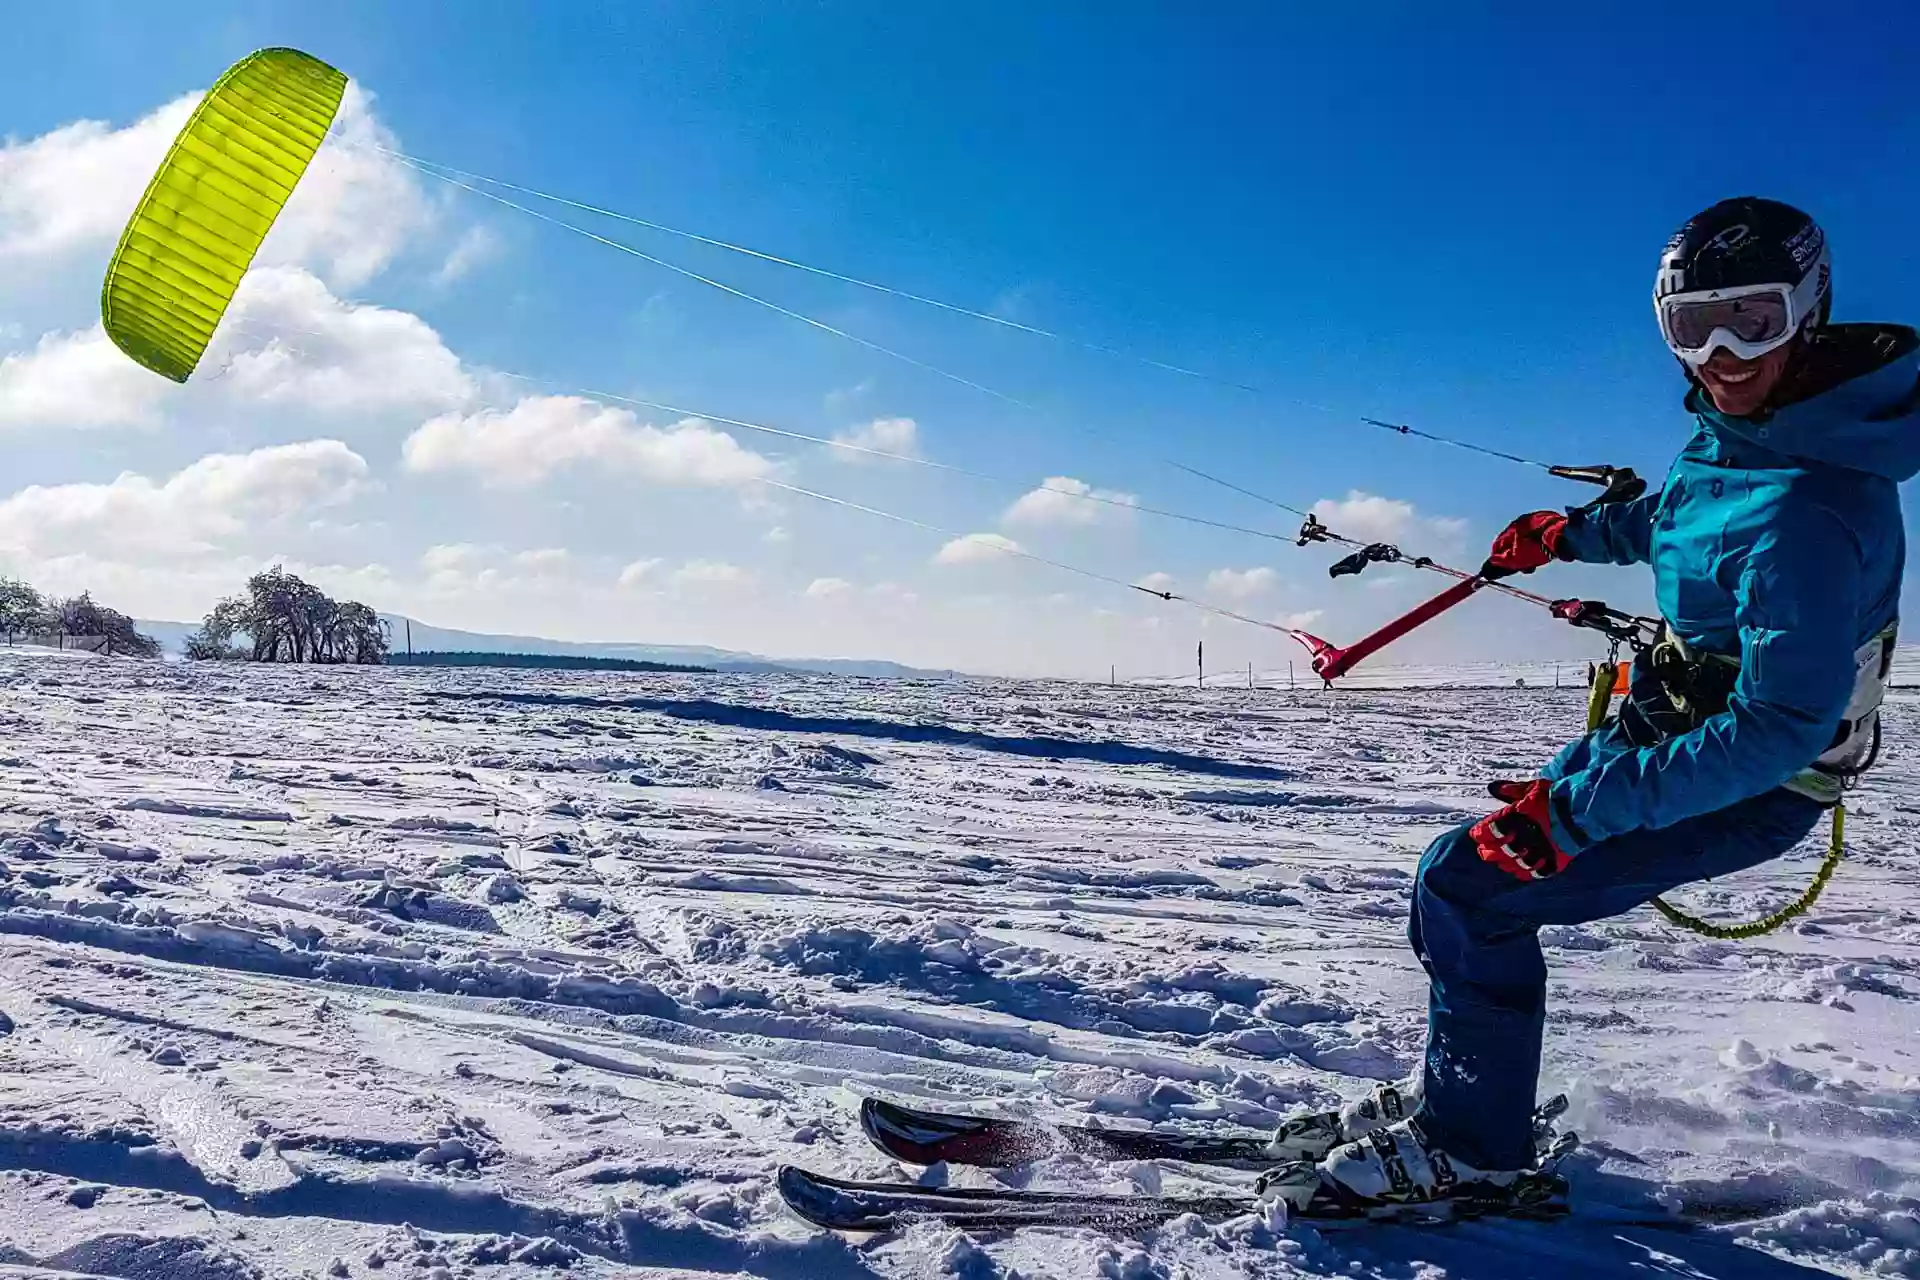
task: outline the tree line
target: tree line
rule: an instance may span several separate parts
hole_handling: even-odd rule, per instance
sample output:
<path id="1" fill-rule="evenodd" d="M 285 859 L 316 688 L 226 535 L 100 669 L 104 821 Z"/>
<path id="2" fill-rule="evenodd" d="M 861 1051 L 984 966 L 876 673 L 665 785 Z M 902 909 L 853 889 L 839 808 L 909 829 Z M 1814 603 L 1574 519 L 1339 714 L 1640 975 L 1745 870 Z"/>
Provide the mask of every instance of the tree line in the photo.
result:
<path id="1" fill-rule="evenodd" d="M 49 598 L 24 581 L 0 578 L 0 629 L 10 647 L 22 635 L 36 640 L 82 638 L 101 642 L 102 651 L 111 655 L 152 658 L 160 655 L 159 641 L 139 632 L 132 617 L 94 601 L 88 592 L 68 598 Z"/>
<path id="2" fill-rule="evenodd" d="M 279 566 L 251 576 L 243 593 L 219 601 L 186 643 L 185 657 L 196 660 L 241 660 L 271 663 L 378 664 L 385 662 L 391 644 L 388 626 L 370 606 L 354 601 L 337 601 Z M 95 602 L 87 592 L 67 599 L 50 599 L 24 581 L 0 578 L 0 630 L 9 646 L 22 636 L 38 641 L 83 637 L 97 642 L 86 646 L 111 655 L 155 658 L 161 655 L 160 641 L 141 633 L 132 617 Z"/>

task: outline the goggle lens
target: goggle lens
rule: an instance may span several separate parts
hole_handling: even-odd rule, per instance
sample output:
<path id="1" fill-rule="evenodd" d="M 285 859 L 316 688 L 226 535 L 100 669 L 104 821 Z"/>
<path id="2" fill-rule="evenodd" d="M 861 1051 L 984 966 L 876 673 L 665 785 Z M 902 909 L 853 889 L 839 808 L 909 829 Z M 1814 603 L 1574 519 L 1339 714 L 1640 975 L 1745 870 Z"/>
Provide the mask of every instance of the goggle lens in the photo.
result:
<path id="1" fill-rule="evenodd" d="M 1725 330 L 1744 343 L 1753 344 L 1773 343 L 1787 336 L 1791 328 L 1790 304 L 1784 292 L 1766 292 L 1725 299 L 1701 300 L 1678 298 L 1664 304 L 1662 313 L 1667 339 L 1678 350 L 1699 351 L 1710 341 L 1716 330 Z"/>

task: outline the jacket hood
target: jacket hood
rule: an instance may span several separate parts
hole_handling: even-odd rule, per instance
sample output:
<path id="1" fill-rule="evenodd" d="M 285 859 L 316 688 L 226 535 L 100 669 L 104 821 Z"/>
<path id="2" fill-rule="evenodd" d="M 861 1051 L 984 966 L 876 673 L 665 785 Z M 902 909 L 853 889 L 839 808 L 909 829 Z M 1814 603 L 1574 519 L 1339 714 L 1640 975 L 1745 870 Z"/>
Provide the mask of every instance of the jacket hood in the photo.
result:
<path id="1" fill-rule="evenodd" d="M 1776 453 L 1904 481 L 1920 473 L 1920 336 L 1907 327 L 1872 325 L 1836 325 L 1809 353 L 1810 374 L 1801 381 L 1812 384 L 1797 398 L 1772 412 L 1754 417 L 1730 417 L 1717 410 L 1699 386 L 1690 390 L 1686 403 L 1704 425 Z"/>

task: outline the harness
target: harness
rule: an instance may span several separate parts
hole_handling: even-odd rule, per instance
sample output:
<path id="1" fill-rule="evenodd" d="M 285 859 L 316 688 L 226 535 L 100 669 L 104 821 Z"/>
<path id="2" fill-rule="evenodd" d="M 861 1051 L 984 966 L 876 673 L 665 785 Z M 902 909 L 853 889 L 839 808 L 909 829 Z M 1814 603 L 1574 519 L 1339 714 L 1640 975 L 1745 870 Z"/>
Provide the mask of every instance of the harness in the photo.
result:
<path id="1" fill-rule="evenodd" d="M 1569 621 L 1604 631 L 1613 642 L 1609 661 L 1597 669 L 1588 707 L 1588 731 L 1610 727 L 1634 747 L 1648 747 L 1693 730 L 1728 707 L 1741 670 L 1739 658 L 1695 652 L 1661 623 L 1649 638 L 1646 619 L 1628 619 L 1592 602 L 1570 602 L 1598 610 L 1589 617 L 1569 617 Z M 1745 939 L 1771 932 L 1806 912 L 1819 899 L 1845 853 L 1845 794 L 1877 760 L 1881 744 L 1880 710 L 1890 676 L 1897 629 L 1891 625 L 1856 650 L 1854 690 L 1830 748 L 1783 786 L 1832 809 L 1829 848 L 1807 889 L 1783 907 L 1758 919 L 1733 926 L 1713 925 L 1656 896 L 1651 903 L 1670 923 L 1716 939 Z M 1618 659 L 1622 644 L 1633 648 L 1633 678 L 1620 714 L 1610 720 L 1608 714 L 1621 669 Z"/>

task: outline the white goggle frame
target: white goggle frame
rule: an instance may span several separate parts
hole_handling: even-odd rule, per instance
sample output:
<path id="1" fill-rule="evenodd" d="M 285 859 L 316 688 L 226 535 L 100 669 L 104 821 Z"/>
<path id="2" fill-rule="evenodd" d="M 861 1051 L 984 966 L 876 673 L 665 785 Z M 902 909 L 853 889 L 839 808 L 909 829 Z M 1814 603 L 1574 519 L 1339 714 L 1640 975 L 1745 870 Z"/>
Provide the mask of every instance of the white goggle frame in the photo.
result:
<path id="1" fill-rule="evenodd" d="M 1824 246 L 1816 262 L 1796 287 L 1781 283 L 1768 283 L 1720 289 L 1661 294 L 1657 291 L 1653 302 L 1662 334 L 1673 354 L 1693 369 L 1705 364 L 1716 350 L 1724 348 L 1741 360 L 1754 360 L 1790 342 L 1801 333 L 1809 316 L 1817 310 L 1829 284 L 1831 260 Z M 1787 318 L 1785 330 L 1779 337 L 1757 343 L 1744 341 L 1725 327 L 1716 327 L 1701 346 L 1689 349 L 1675 343 L 1667 322 L 1668 308 L 1677 304 L 1732 301 L 1741 298 L 1770 294 L 1783 297 Z"/>

